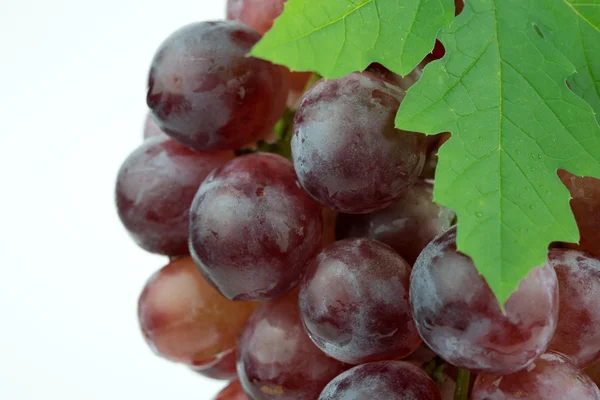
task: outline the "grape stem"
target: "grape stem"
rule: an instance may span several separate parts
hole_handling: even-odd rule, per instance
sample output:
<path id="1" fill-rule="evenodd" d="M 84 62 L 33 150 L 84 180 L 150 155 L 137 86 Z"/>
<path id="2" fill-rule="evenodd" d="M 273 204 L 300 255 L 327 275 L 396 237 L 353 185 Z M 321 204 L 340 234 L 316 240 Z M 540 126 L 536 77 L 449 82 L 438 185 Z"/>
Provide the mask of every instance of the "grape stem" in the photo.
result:
<path id="1" fill-rule="evenodd" d="M 468 400 L 468 395 L 470 383 L 470 371 L 465 369 L 459 369 L 458 371 L 455 391 L 454 394 L 454 400 Z"/>

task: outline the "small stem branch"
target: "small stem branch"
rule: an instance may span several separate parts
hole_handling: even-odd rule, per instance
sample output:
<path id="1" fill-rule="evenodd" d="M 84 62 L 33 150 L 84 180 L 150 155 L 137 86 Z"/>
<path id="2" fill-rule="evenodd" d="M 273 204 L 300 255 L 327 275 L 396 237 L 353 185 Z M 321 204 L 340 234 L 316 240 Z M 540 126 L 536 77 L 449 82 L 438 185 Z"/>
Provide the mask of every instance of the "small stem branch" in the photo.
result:
<path id="1" fill-rule="evenodd" d="M 465 369 L 459 369 L 458 371 L 454 396 L 454 400 L 468 400 L 468 395 L 470 383 L 470 371 Z"/>

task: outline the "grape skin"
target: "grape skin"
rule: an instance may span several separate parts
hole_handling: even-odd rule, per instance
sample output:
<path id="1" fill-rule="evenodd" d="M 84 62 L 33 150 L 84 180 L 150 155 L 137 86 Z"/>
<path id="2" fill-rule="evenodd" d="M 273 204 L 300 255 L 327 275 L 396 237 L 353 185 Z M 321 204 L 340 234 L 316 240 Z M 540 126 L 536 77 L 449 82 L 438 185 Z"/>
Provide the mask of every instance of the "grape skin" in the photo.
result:
<path id="1" fill-rule="evenodd" d="M 259 34 L 239 22 L 220 21 L 190 24 L 173 33 L 160 47 L 153 60 L 149 76 L 147 102 L 160 128 L 169 135 L 196 150 L 235 149 L 268 135 L 283 112 L 288 94 L 287 72 L 283 67 L 274 65 L 266 61 L 246 56 L 260 38 Z"/>
<path id="2" fill-rule="evenodd" d="M 153 137 L 165 135 L 166 134 L 162 131 L 153 118 L 151 113 L 149 112 L 146 117 L 145 124 L 144 122 L 144 127 L 143 138 L 146 139 Z"/>
<path id="3" fill-rule="evenodd" d="M 250 400 L 244 392 L 239 380 L 233 381 L 226 387 L 220 392 L 217 395 L 213 400 Z"/>
<path id="4" fill-rule="evenodd" d="M 348 213 L 367 213 L 386 207 L 417 179 L 424 165 L 426 140 L 424 135 L 394 129 L 394 118 L 404 93 L 400 89 L 372 73 L 353 73 L 339 79 L 318 81 L 303 97 L 296 114 L 292 142 L 293 160 L 300 183 L 307 192 L 321 203 L 337 211 Z"/>
<path id="5" fill-rule="evenodd" d="M 527 368 L 512 374 L 503 376 L 487 375 L 479 375 L 476 379 L 472 394 L 472 400 L 520 400 L 524 399 L 541 400 L 600 400 L 600 392 L 597 387 L 588 376 L 582 373 L 568 359 L 557 353 L 548 352 L 542 355 Z"/>
<path id="6" fill-rule="evenodd" d="M 344 372 L 329 383 L 322 392 L 317 400 L 371 400 L 375 399 L 396 400 L 441 400 L 441 396 L 438 388 L 425 372 L 409 363 L 398 361 L 382 361 L 360 365 Z"/>
<path id="7" fill-rule="evenodd" d="M 273 301 L 265 303 L 253 313 L 240 338 L 238 350 L 238 376 L 247 394 L 255 400 L 314 400 L 329 381 L 350 366 L 328 357 L 313 344 L 305 332 L 300 319 L 297 294 L 294 292 Z"/>
<path id="8" fill-rule="evenodd" d="M 412 265 L 425 246 L 439 234 L 449 229 L 455 217 L 454 211 L 433 202 L 433 182 L 420 180 L 408 190 L 403 191 L 400 196 L 389 206 L 381 210 L 368 214 L 353 215 L 349 214 L 339 214 L 336 223 L 336 239 L 342 239 L 352 237 L 364 237 L 380 241 L 390 246 L 402 256 L 408 263 Z"/>
<path id="9" fill-rule="evenodd" d="M 559 316 L 556 332 L 548 348 L 568 356 L 576 363 L 579 368 L 585 368 L 600 359 L 600 260 L 588 254 L 574 250 L 558 249 L 551 249 L 549 253 L 549 261 L 557 273 L 560 299 Z"/>
<path id="10" fill-rule="evenodd" d="M 600 258 L 600 179 L 589 177 L 579 177 L 564 170 L 559 170 L 558 175 L 569 191 L 571 195 L 571 199 L 570 204 L 578 226 L 581 238 L 579 244 L 567 244 L 567 246 L 573 248 L 590 253 Z"/>
<path id="11" fill-rule="evenodd" d="M 194 367 L 192 370 L 201 375 L 212 379 L 223 380 L 230 380 L 237 376 L 236 369 L 237 354 L 235 348 L 222 353 L 211 362 L 201 366 Z"/>
<path id="12" fill-rule="evenodd" d="M 247 25 L 261 34 L 265 34 L 272 26 L 274 21 L 283 11 L 285 0 L 227 0 L 227 19 L 240 21 Z"/>
<path id="13" fill-rule="evenodd" d="M 315 344 L 329 356 L 349 364 L 361 364 L 367 362 L 404 357 L 411 353 L 420 345 L 421 341 L 412 318 L 408 296 L 410 272 L 410 266 L 395 252 L 388 245 L 368 239 L 347 239 L 334 243 L 323 250 L 309 265 L 300 287 L 299 302 L 302 319 L 309 335 Z"/>
<path id="14" fill-rule="evenodd" d="M 558 317 L 558 285 L 555 270 L 547 263 L 542 267 L 534 268 L 521 283 L 505 304 L 506 315 L 503 314 L 491 290 L 468 257 L 456 251 L 456 226 L 439 236 L 426 247 L 415 263 L 411 277 L 410 296 L 413 316 L 422 338 L 439 356 L 455 366 L 478 372 L 496 374 L 508 374 L 524 368 L 545 351 L 555 331 Z"/>
<path id="15" fill-rule="evenodd" d="M 145 140 L 125 161 L 118 172 L 115 192 L 117 210 L 122 223 L 138 245 L 149 252 L 172 256 L 188 254 L 188 214 L 195 194 L 202 182 L 211 171 L 235 157 L 232 151 L 210 152 L 197 152 L 166 136 L 163 135 Z"/>
<path id="16" fill-rule="evenodd" d="M 201 276 L 191 258 L 185 257 L 173 261 L 153 275 L 146 284 L 138 302 L 138 316 L 141 329 L 146 340 L 156 354 L 172 361 L 198 367 L 213 362 L 235 347 L 236 339 L 257 304 L 248 302 L 233 302 L 224 298 Z"/>
<path id="17" fill-rule="evenodd" d="M 320 249 L 322 234 L 321 208 L 298 186 L 292 164 L 281 156 L 265 153 L 257 153 L 236 158 L 211 174 L 200 187 L 190 211 L 190 249 L 193 257 L 204 275 L 226 298 L 240 300 L 268 300 L 282 295 L 297 285 L 309 260 Z"/>

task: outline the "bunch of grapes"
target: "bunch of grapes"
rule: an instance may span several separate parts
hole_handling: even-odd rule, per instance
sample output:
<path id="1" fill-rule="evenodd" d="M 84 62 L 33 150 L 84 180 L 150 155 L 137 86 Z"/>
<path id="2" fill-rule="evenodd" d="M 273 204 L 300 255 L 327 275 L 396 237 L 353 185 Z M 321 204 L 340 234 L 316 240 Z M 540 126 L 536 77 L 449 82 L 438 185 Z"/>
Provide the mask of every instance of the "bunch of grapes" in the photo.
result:
<path id="1" fill-rule="evenodd" d="M 469 258 L 456 250 L 456 214 L 433 201 L 434 157 L 445 136 L 428 137 L 394 128 L 394 116 L 408 88 L 419 77 L 419 69 L 403 79 L 377 64 L 335 80 L 323 80 L 248 56 L 251 49 L 282 11 L 285 0 L 228 0 L 227 21 L 193 23 L 180 29 L 163 42 L 153 59 L 149 74 L 147 102 L 150 109 L 142 143 L 123 163 L 116 181 L 116 205 L 123 225 L 142 249 L 169 257 L 169 263 L 149 279 L 139 299 L 138 316 L 144 338 L 157 355 L 185 365 L 202 376 L 231 381 L 215 400 L 265 399 L 308 400 L 366 399 L 403 400 L 600 399 L 600 393 L 592 378 L 600 377 L 595 363 L 600 360 L 600 262 L 599 241 L 600 183 L 596 179 L 575 177 L 561 170 L 561 177 L 573 195 L 572 205 L 583 237 L 578 249 L 559 244 L 549 251 L 546 263 L 532 270 L 502 307 Z"/>

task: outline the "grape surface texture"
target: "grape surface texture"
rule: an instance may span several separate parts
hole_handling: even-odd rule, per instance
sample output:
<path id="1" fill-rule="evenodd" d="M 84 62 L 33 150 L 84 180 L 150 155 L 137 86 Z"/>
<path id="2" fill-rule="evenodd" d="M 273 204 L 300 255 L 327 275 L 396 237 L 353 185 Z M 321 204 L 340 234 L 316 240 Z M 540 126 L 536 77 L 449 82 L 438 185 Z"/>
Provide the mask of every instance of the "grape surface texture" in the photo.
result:
<path id="1" fill-rule="evenodd" d="M 231 21 L 191 23 L 174 33 L 159 48 L 153 60 L 149 76 L 147 102 L 159 127 L 166 133 L 185 144 L 198 150 L 235 149 L 268 135 L 283 112 L 288 94 L 287 71 L 282 67 L 251 57 L 245 57 L 261 35 L 241 23 Z"/>
<path id="2" fill-rule="evenodd" d="M 302 98 L 295 117 L 292 144 L 293 161 L 300 182 L 304 189 L 321 203 L 339 212 L 356 214 L 372 212 L 387 206 L 409 186 L 417 181 L 425 160 L 426 136 L 416 133 L 400 131 L 394 128 L 394 117 L 405 92 L 376 75 L 369 73 L 353 73 L 339 79 L 321 81 L 312 86 Z"/>
<path id="3" fill-rule="evenodd" d="M 507 374 L 525 368 L 547 349 L 556 329 L 559 303 L 557 278 L 553 268 L 548 264 L 533 269 L 521 283 L 505 304 L 505 314 L 482 276 L 478 274 L 471 259 L 456 251 L 456 226 L 432 240 L 415 262 L 411 277 L 410 294 L 413 316 L 420 334 L 424 341 L 438 355 L 455 366 L 482 373 Z"/>
<path id="4" fill-rule="evenodd" d="M 194 200 L 190 214 L 190 247 L 192 255 L 204 275 L 226 298 L 240 300 L 266 300 L 280 296 L 297 285 L 309 260 L 320 248 L 322 237 L 322 218 L 320 206 L 298 186 L 292 163 L 280 156 L 266 153 L 258 153 L 239 157 L 213 172 L 202 184 Z"/>
<path id="5" fill-rule="evenodd" d="M 347 239 L 333 243 L 327 247 L 310 263 L 300 288 L 299 301 L 302 319 L 309 335 L 315 344 L 328 355 L 349 364 L 361 364 L 367 362 L 404 357 L 411 353 L 420 345 L 421 341 L 412 318 L 408 296 L 411 269 L 407 262 L 387 245 L 370 239 Z"/>

